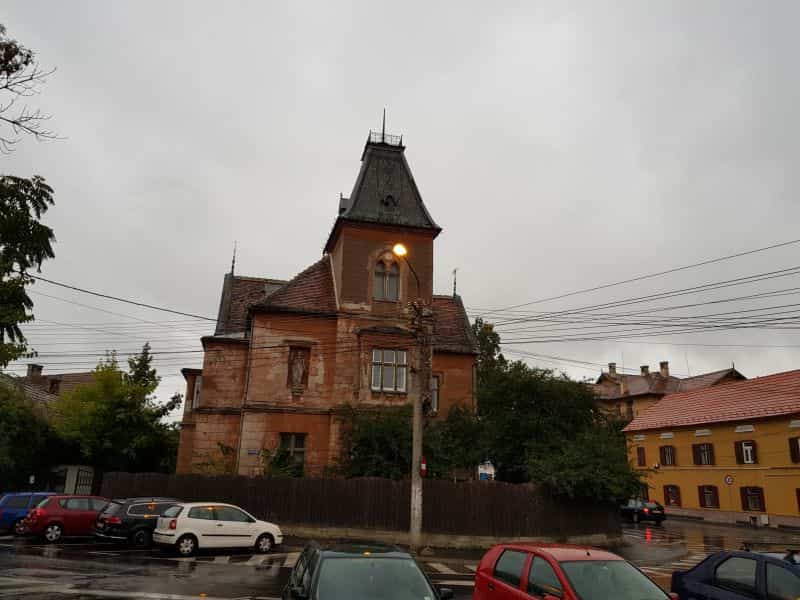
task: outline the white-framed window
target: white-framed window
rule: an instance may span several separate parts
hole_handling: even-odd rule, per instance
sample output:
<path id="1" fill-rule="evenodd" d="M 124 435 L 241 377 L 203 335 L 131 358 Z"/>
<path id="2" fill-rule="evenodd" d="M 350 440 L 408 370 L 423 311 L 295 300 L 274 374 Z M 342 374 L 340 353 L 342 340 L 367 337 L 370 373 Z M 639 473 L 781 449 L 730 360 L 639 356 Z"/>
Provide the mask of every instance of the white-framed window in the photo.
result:
<path id="1" fill-rule="evenodd" d="M 372 365 L 371 388 L 376 391 L 405 392 L 407 384 L 407 353 L 403 350 L 379 349 L 373 349 L 372 354 Z"/>
<path id="2" fill-rule="evenodd" d="M 194 410 L 199 407 L 201 390 L 202 384 L 202 375 L 195 376 L 195 380 L 191 405 L 191 409 Z"/>
<path id="3" fill-rule="evenodd" d="M 430 413 L 438 413 L 439 409 L 439 394 L 441 383 L 441 375 L 434 375 L 431 377 L 430 388 Z"/>
<path id="4" fill-rule="evenodd" d="M 375 268 L 375 272 L 373 296 L 375 300 L 397 301 L 399 296 L 399 268 L 397 264 L 393 262 L 387 264 L 382 261 L 378 261 Z"/>
<path id="5" fill-rule="evenodd" d="M 755 458 L 754 447 L 753 442 L 749 441 L 743 441 L 742 444 L 742 448 L 743 462 L 746 464 L 755 464 Z"/>

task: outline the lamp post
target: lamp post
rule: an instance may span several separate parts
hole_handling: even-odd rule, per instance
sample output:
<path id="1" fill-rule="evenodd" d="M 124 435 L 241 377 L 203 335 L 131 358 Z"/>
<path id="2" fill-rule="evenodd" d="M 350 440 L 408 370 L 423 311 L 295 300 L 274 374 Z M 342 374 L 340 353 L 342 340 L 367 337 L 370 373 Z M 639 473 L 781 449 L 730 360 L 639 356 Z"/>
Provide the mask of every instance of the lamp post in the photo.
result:
<path id="1" fill-rule="evenodd" d="M 417 343 L 417 376 L 419 397 L 413 401 L 412 436 L 411 492 L 410 505 L 410 546 L 415 552 L 420 546 L 421 540 L 423 491 L 422 487 L 421 464 L 423 441 L 423 406 L 430 401 L 431 358 L 431 332 L 430 319 L 433 313 L 422 297 L 419 277 L 407 256 L 408 250 L 403 244 L 397 243 L 392 250 L 394 254 L 405 261 L 414 276 L 416 282 L 417 300 L 408 302 L 408 312 L 411 328 L 414 332 Z"/>

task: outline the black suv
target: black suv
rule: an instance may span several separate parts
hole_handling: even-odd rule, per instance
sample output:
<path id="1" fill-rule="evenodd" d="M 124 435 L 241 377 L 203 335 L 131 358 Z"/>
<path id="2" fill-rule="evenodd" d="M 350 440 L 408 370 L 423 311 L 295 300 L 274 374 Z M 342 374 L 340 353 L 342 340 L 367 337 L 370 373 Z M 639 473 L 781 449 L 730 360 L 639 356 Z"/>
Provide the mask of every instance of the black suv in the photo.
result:
<path id="1" fill-rule="evenodd" d="M 446 588 L 435 588 L 411 555 L 397 547 L 370 543 L 353 543 L 322 546 L 312 541 L 303 551 L 297 561 L 282 592 L 282 600 L 306 600 L 312 598 L 346 598 L 352 600 L 383 597 L 398 597 L 398 589 L 407 592 L 401 597 L 414 598 L 428 598 L 432 600 L 447 600 L 453 598 L 453 590 Z"/>
<path id="2" fill-rule="evenodd" d="M 95 536 L 100 539 L 120 541 L 124 541 L 139 547 L 146 547 L 150 545 L 152 540 L 152 533 L 156 527 L 159 516 L 167 509 L 182 502 L 174 498 L 145 497 L 113 500 L 98 516 L 95 526 Z"/>

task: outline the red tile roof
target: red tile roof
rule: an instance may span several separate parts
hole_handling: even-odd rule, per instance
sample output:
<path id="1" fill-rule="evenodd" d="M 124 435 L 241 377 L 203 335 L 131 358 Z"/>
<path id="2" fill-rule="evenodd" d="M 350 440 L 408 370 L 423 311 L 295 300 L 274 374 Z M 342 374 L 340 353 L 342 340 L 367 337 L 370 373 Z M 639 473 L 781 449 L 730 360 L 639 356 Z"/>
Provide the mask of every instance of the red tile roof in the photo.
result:
<path id="1" fill-rule="evenodd" d="M 800 369 L 758 378 L 684 392 L 668 394 L 625 427 L 625 431 L 637 431 L 765 418 L 785 415 L 800 414 Z"/>
<path id="2" fill-rule="evenodd" d="M 262 302 L 255 304 L 253 308 L 266 310 L 275 309 L 301 312 L 322 313 L 335 313 L 337 310 L 330 258 L 328 254 L 318 261 L 300 273 L 283 286 L 271 294 Z"/>
<path id="3" fill-rule="evenodd" d="M 433 343 L 434 351 L 473 354 L 477 353 L 477 343 L 474 337 L 467 315 L 460 296 L 433 296 L 434 324 Z"/>
<path id="4" fill-rule="evenodd" d="M 287 283 L 286 281 L 272 279 L 231 275 L 227 274 L 225 280 L 221 301 L 220 312 L 216 329 L 215 335 L 222 335 L 243 332 L 246 328 L 249 307 L 253 304 L 263 301 L 267 295 Z"/>

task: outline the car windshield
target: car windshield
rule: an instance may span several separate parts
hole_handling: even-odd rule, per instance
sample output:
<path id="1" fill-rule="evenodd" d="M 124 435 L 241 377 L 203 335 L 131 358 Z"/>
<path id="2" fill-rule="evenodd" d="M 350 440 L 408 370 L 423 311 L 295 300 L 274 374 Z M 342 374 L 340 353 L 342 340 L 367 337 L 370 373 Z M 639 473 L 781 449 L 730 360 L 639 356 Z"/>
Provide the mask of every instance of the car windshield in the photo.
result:
<path id="1" fill-rule="evenodd" d="M 102 513 L 102 515 L 107 516 L 112 516 L 116 514 L 121 510 L 123 505 L 120 503 L 115 501 L 111 501 L 105 508 Z"/>
<path id="2" fill-rule="evenodd" d="M 178 505 L 167 508 L 162 514 L 162 516 L 170 518 L 177 517 L 181 512 L 183 507 Z"/>
<path id="3" fill-rule="evenodd" d="M 315 600 L 369 600 L 373 599 L 390 600 L 431 600 L 436 597 L 434 592 L 417 565 L 412 559 L 364 557 L 332 558 L 322 561 L 316 589 Z"/>
<path id="4" fill-rule="evenodd" d="M 651 508 L 660 508 L 660 506 L 658 503 L 652 502 L 647 502 L 645 505 L 646 507 Z"/>
<path id="5" fill-rule="evenodd" d="M 577 594 L 581 600 L 605 600 L 612 597 L 616 600 L 665 600 L 669 597 L 653 582 L 626 561 L 620 560 L 603 561 L 597 560 L 587 560 L 585 561 L 565 561 L 560 564 Z"/>

